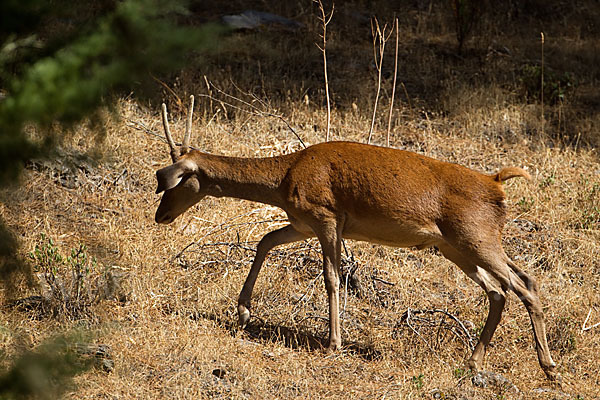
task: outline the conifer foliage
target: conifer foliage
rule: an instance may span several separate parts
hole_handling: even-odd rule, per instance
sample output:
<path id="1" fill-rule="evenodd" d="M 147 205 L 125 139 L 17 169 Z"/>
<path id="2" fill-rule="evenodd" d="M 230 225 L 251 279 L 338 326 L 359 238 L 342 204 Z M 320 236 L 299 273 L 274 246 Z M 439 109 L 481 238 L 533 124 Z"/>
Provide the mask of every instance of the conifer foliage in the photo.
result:
<path id="1" fill-rule="evenodd" d="M 25 137 L 23 130 L 26 124 L 32 123 L 44 131 L 56 124 L 72 124 L 91 114 L 102 105 L 107 105 L 120 93 L 141 92 L 153 75 L 159 75 L 178 68 L 200 51 L 207 50 L 218 30 L 215 26 L 189 27 L 176 23 L 187 12 L 182 3 L 156 0 L 126 0 L 122 2 L 72 2 L 27 0 L 2 2 L 0 13 L 3 20 L 10 21 L 0 29 L 0 184 L 15 178 L 21 166 L 34 154 L 45 149 L 43 140 L 35 143 Z M 28 29 L 23 28 L 23 24 L 30 24 Z"/>
<path id="2" fill-rule="evenodd" d="M 123 94 L 143 95 L 147 83 L 193 61 L 194 56 L 207 50 L 220 29 L 212 24 L 194 27 L 180 23 L 187 12 L 184 4 L 176 1 L 157 0 L 91 1 L 2 0 L 0 4 L 0 186 L 14 182 L 25 164 L 33 158 L 50 154 L 58 132 L 86 118 L 92 118 L 101 107 L 109 107 Z M 0 372 L 0 398 L 36 397 L 54 398 L 68 386 L 71 377 L 84 367 L 68 349 L 73 341 L 67 339 L 63 345 L 30 351 L 17 358 L 7 370 Z M 18 242 L 0 219 L 0 279 L 10 290 L 17 274 L 30 279 L 25 263 L 16 256 Z"/>

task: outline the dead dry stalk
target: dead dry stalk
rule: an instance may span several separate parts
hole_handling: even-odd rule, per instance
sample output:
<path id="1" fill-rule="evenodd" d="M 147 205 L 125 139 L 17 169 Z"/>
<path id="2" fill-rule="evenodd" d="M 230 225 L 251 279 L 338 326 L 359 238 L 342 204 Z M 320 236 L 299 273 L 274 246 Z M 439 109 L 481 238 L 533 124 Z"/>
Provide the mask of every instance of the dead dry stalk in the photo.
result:
<path id="1" fill-rule="evenodd" d="M 373 18 L 371 22 L 373 41 L 374 62 L 378 73 L 378 77 L 377 88 L 372 117 L 367 144 L 370 144 L 371 142 L 376 116 L 378 101 L 381 89 L 382 71 L 382 66 L 386 42 L 391 35 L 391 31 L 386 37 L 387 23 L 381 28 L 378 22 L 377 18 Z"/>
<path id="2" fill-rule="evenodd" d="M 322 22 L 323 31 L 321 36 L 323 41 L 322 47 L 317 44 L 317 46 L 321 51 L 323 55 L 324 74 L 325 90 L 326 94 L 327 110 L 327 118 L 326 137 L 326 141 L 329 141 L 330 135 L 331 113 L 331 109 L 329 89 L 327 67 L 326 47 L 327 39 L 327 26 L 330 22 L 332 18 L 334 11 L 335 5 L 336 4 L 332 3 L 332 8 L 328 15 L 325 11 L 322 1 L 320 0 L 317 1 L 313 0 L 314 2 L 318 3 L 321 16 L 317 18 Z"/>
<path id="3" fill-rule="evenodd" d="M 395 46 L 395 54 L 394 75 L 392 87 L 392 92 L 389 111 L 388 124 L 387 132 L 386 137 L 386 146 L 389 147 L 390 145 L 390 135 L 392 118 L 394 101 L 395 95 L 395 91 L 397 78 L 398 60 L 398 45 L 399 37 L 398 18 L 395 18 L 396 41 Z"/>
<path id="4" fill-rule="evenodd" d="M 264 109 L 261 109 L 253 104 L 238 97 L 228 93 L 221 89 L 205 78 L 206 83 L 209 88 L 210 93 L 212 93 L 211 87 L 215 89 L 217 93 L 227 98 L 238 102 L 248 107 L 247 109 L 235 105 L 221 100 L 215 99 L 219 101 L 223 106 L 227 105 L 227 106 L 248 114 L 263 117 L 272 117 L 278 119 L 286 125 L 286 126 L 305 149 L 307 147 L 303 140 L 287 120 L 281 115 L 269 110 L 271 107 L 267 102 L 261 99 L 253 93 L 244 91 L 233 82 L 232 83 L 235 88 L 242 94 L 252 98 L 253 102 L 260 104 Z M 200 97 L 208 97 L 211 101 L 215 98 L 211 95 L 200 95 Z"/>
<path id="5" fill-rule="evenodd" d="M 545 42 L 544 38 L 544 34 L 545 33 L 541 32 L 541 91 L 540 89 L 541 97 L 541 128 L 542 136 L 544 136 L 545 126 L 544 103 L 544 42 Z"/>
<path id="6" fill-rule="evenodd" d="M 204 80 L 207 88 L 207 95 L 208 95 L 210 100 L 209 105 L 209 114 L 215 115 L 217 114 L 213 114 L 213 108 L 212 93 L 211 86 L 206 75 L 203 75 Z"/>
<path id="7" fill-rule="evenodd" d="M 586 331 L 588 331 L 597 327 L 600 326 L 600 322 L 596 323 L 595 324 L 590 326 L 586 326 L 590 317 L 592 310 L 592 308 L 591 307 L 584 322 L 583 323 L 581 330 L 582 333 Z"/>

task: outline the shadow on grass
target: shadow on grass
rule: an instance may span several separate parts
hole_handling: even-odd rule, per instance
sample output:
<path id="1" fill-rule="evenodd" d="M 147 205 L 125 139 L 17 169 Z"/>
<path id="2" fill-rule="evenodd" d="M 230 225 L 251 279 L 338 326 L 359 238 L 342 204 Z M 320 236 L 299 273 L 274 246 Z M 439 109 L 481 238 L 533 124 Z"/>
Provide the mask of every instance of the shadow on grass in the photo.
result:
<path id="1" fill-rule="evenodd" d="M 307 349 L 312 351 L 317 350 L 324 350 L 327 346 L 327 339 L 315 336 L 307 332 L 279 325 L 268 324 L 253 317 L 243 330 L 254 339 L 259 341 L 270 342 L 283 342 L 285 346 L 297 350 Z M 345 343 L 343 347 L 344 351 L 358 356 L 367 361 L 371 361 L 381 358 L 381 352 L 372 347 L 355 342 L 353 343 Z M 234 336 L 240 329 L 237 322 L 227 319 L 222 318 L 214 314 L 196 312 L 188 315 L 191 319 L 197 321 L 202 319 L 213 321 L 224 327 Z"/>

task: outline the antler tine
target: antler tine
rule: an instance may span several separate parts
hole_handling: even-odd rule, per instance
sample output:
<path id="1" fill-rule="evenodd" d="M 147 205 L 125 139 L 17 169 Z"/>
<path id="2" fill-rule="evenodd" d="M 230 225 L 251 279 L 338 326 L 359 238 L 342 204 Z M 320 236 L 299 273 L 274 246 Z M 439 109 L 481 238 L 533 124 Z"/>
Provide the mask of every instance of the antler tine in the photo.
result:
<path id="1" fill-rule="evenodd" d="M 192 126 L 192 120 L 194 104 L 194 97 L 192 94 L 190 97 L 190 103 L 188 111 L 188 115 L 185 134 L 181 148 L 181 153 L 184 154 L 188 152 L 190 143 Z"/>
<path id="2" fill-rule="evenodd" d="M 179 157 L 180 154 L 173 140 L 170 130 L 168 120 L 167 108 L 165 103 L 162 103 L 162 121 L 165 134 L 168 144 L 170 148 L 170 154 L 173 162 L 175 163 Z"/>

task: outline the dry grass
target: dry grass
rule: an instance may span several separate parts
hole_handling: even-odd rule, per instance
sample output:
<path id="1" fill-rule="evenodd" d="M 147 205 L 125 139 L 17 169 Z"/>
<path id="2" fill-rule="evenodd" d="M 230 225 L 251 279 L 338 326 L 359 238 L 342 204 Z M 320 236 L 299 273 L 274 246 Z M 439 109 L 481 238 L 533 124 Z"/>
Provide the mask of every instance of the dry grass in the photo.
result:
<path id="1" fill-rule="evenodd" d="M 395 249 L 348 241 L 347 266 L 355 259 L 362 290 L 342 292 L 344 350 L 326 357 L 318 348 L 326 333 L 326 298 L 322 282 L 318 242 L 308 241 L 278 248 L 267 258 L 253 294 L 253 320 L 245 333 L 235 328 L 237 298 L 254 253 L 255 244 L 265 233 L 285 224 L 285 215 L 273 207 L 230 199 L 206 199 L 171 225 L 158 227 L 152 219 L 160 196 L 154 194 L 154 171 L 170 162 L 165 144 L 159 138 L 132 127 L 132 121 L 144 123 L 150 130 L 161 131 L 158 107 L 147 108 L 131 99 L 120 102 L 120 121 L 107 121 L 101 160 L 95 164 L 74 159 L 75 169 L 62 169 L 58 164 L 43 164 L 24 171 L 20 189 L 3 190 L 0 217 L 18 234 L 23 255 L 34 249 L 43 232 L 65 253 L 83 242 L 102 267 L 118 273 L 121 283 L 115 298 L 92 305 L 93 318 L 81 322 L 34 317 L 26 311 L 9 309 L 2 313 L 1 349 L 10 355 L 17 346 L 33 347 L 50 335 L 84 324 L 95 334 L 97 342 L 110 345 L 116 368 L 110 374 L 94 369 L 77 378 L 78 387 L 71 398 L 434 398 L 518 398 L 504 387 L 474 388 L 462 364 L 470 352 L 464 334 L 455 321 L 441 313 L 415 314 L 407 321 L 401 317 L 409 310 L 444 310 L 458 318 L 474 338 L 482 327 L 488 306 L 484 293 L 452 264 L 432 250 Z M 390 144 L 490 173 L 510 164 L 527 167 L 535 181 L 513 180 L 506 185 L 510 213 L 503 240 L 508 254 L 539 280 L 552 353 L 563 377 L 562 388 L 548 384 L 538 366 L 528 317 L 518 298 L 511 295 L 484 368 L 504 375 L 521 390 L 523 398 L 600 398 L 599 326 L 583 332 L 582 324 L 591 309 L 589 325 L 600 322 L 600 164 L 595 147 L 570 146 L 539 134 L 539 108 L 519 102 L 516 95 L 493 82 L 477 87 L 448 79 L 438 91 L 443 114 L 428 110 L 425 99 L 413 98 L 411 105 L 400 95 Z M 278 118 L 254 115 L 204 100 L 194 124 L 197 135 L 192 144 L 205 151 L 238 156 L 264 156 L 292 152 L 302 146 Z M 323 141 L 326 117 L 324 108 L 314 102 L 320 94 L 316 85 L 305 91 L 296 81 L 277 91 L 271 80 L 257 92 L 250 84 L 242 87 L 270 103 L 264 109 L 279 110 L 307 144 Z M 367 141 L 373 86 L 364 77 L 353 82 L 364 95 L 359 101 L 339 94 L 332 115 L 333 139 Z M 90 132 L 84 127 L 64 145 L 70 155 L 97 151 Z M 223 91 L 241 96 L 228 79 L 249 80 L 252 72 L 231 70 L 210 75 Z M 206 85 L 188 72 L 182 92 L 206 93 Z M 418 60 L 429 66 L 433 50 L 427 49 Z M 418 37 L 420 26 L 405 27 L 407 37 Z M 333 69 L 332 85 L 336 91 L 352 82 L 339 83 Z M 183 132 L 183 113 L 171 130 Z M 380 128 L 373 141 L 384 143 L 384 129 Z M 424 79 L 433 81 L 436 72 L 431 65 Z M 387 121 L 384 96 L 380 121 Z M 36 288 L 24 290 L 23 296 L 39 293 Z M 340 45 L 333 34 L 331 53 Z M 302 94 L 310 93 L 308 106 Z"/>

